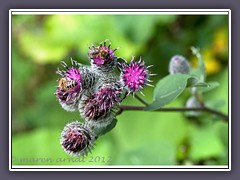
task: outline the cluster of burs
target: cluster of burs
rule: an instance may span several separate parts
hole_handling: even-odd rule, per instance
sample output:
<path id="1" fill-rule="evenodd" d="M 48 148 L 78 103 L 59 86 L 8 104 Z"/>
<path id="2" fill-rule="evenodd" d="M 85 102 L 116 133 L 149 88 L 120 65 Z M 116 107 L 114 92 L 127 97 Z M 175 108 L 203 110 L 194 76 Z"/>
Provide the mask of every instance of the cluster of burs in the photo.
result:
<path id="1" fill-rule="evenodd" d="M 141 92 L 142 88 L 148 83 L 150 74 L 147 68 L 142 60 L 135 61 L 133 56 L 130 63 L 128 63 L 122 58 L 116 56 L 114 52 L 118 49 L 111 49 L 111 43 L 107 44 L 105 40 L 97 46 L 92 45 L 89 49 L 88 54 L 88 58 L 90 62 L 90 66 L 81 64 L 76 61 L 71 59 L 71 66 L 64 62 L 61 63 L 64 69 L 56 72 L 61 76 L 58 80 L 58 85 L 55 94 L 62 108 L 71 112 L 78 111 L 84 122 L 74 121 L 65 126 L 61 134 L 60 142 L 62 147 L 68 154 L 80 156 L 85 155 L 93 148 L 95 140 L 100 136 L 110 131 L 117 124 L 116 115 L 120 104 L 125 97 L 138 91 Z"/>

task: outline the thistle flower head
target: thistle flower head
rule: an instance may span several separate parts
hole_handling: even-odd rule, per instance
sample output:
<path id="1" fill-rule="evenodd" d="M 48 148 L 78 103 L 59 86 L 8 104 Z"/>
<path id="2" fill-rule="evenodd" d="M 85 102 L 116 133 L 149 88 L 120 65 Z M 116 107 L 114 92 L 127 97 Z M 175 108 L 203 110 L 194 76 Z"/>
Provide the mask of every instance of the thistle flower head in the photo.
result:
<path id="1" fill-rule="evenodd" d="M 60 87 L 58 87 L 55 93 L 55 94 L 57 98 L 61 103 L 65 103 L 71 105 L 69 104 L 74 104 L 78 99 L 79 91 L 73 92 L 75 91 L 68 91 L 64 90 Z"/>
<path id="2" fill-rule="evenodd" d="M 111 123 L 115 116 L 118 108 L 118 106 L 122 99 L 123 90 L 122 83 L 118 82 L 116 77 L 114 76 L 109 76 L 107 77 L 102 77 L 98 82 L 94 91 L 94 93 L 87 97 L 87 96 L 80 101 L 79 106 L 79 111 L 81 115 L 85 120 L 88 125 L 100 127 L 104 127 Z"/>
<path id="3" fill-rule="evenodd" d="M 76 61 L 71 60 L 72 62 L 72 67 L 68 67 L 68 65 L 64 62 L 61 63 L 62 65 L 66 70 L 60 70 L 58 69 L 56 73 L 60 75 L 61 77 L 62 78 L 58 79 L 58 85 L 55 94 L 58 100 L 63 103 L 70 104 L 74 104 L 77 100 L 80 92 L 82 88 L 82 77 L 79 70 L 77 66 L 78 65 Z"/>
<path id="4" fill-rule="evenodd" d="M 93 95 L 86 101 L 85 100 L 85 105 L 83 113 L 84 113 L 84 117 L 88 120 L 96 120 L 96 121 L 100 119 L 105 117 L 107 114 L 107 109 L 102 109 L 100 106 L 100 104 L 97 98 Z"/>
<path id="5" fill-rule="evenodd" d="M 138 62 L 134 61 L 134 57 L 133 56 L 130 64 L 125 63 L 122 65 L 121 72 L 121 77 L 124 84 L 127 89 L 131 92 L 141 91 L 141 89 L 146 85 L 150 85 L 146 82 L 151 80 L 149 80 L 149 76 L 152 74 L 149 74 L 148 67 L 145 66 L 140 57 L 140 59 Z"/>
<path id="6" fill-rule="evenodd" d="M 169 64 L 169 73 L 172 74 L 180 73 L 183 74 L 188 74 L 190 70 L 190 66 L 188 60 L 187 62 L 186 58 L 180 55 L 176 55 L 172 57 Z"/>
<path id="7" fill-rule="evenodd" d="M 61 65 L 66 69 L 64 70 L 59 70 L 59 69 L 55 72 L 58 74 L 63 78 L 77 82 L 78 86 L 79 84 L 80 86 L 82 79 L 79 69 L 79 64 L 75 61 L 71 59 L 71 61 L 72 67 L 68 67 L 68 65 L 63 61 L 62 60 Z"/>
<path id="8" fill-rule="evenodd" d="M 96 92 L 95 97 L 99 103 L 100 107 L 100 109 L 108 109 L 113 107 L 115 103 L 120 103 L 120 99 L 119 97 L 122 92 L 121 93 L 121 89 L 110 84 L 106 84 L 105 86 L 98 90 L 100 91 Z"/>
<path id="9" fill-rule="evenodd" d="M 116 66 L 116 64 L 115 51 L 118 49 L 111 49 L 111 43 L 109 43 L 108 47 L 106 44 L 106 40 L 102 43 L 100 43 L 100 45 L 96 47 L 93 44 L 91 48 L 90 46 L 89 49 L 88 56 L 91 61 L 91 65 L 95 67 L 98 70 L 100 70 L 104 72 L 112 71 Z"/>
<path id="10" fill-rule="evenodd" d="M 109 124 L 111 123 L 115 116 L 117 110 L 114 105 L 113 107 L 108 109 L 106 108 L 102 108 L 100 103 L 97 98 L 93 95 L 92 96 L 88 98 L 85 102 L 86 103 L 80 103 L 79 106 L 79 110 L 81 115 L 85 120 L 85 124 L 90 127 L 105 127 Z"/>
<path id="11" fill-rule="evenodd" d="M 93 137 L 91 137 L 90 132 L 87 128 L 83 126 L 84 125 L 77 121 L 69 123 L 65 126 L 61 134 L 60 143 L 62 147 L 65 151 L 66 152 L 71 155 L 75 155 L 79 156 L 81 155 L 85 155 L 90 151 L 93 146 Z"/>
<path id="12" fill-rule="evenodd" d="M 106 85 L 100 89 L 87 100 L 86 99 L 84 110 L 84 116 L 92 120 L 98 120 L 104 118 L 109 115 L 109 113 L 114 106 L 115 105 L 120 103 L 120 101 L 119 97 L 121 92 L 119 89 L 115 88 L 108 84 L 109 85 Z"/>

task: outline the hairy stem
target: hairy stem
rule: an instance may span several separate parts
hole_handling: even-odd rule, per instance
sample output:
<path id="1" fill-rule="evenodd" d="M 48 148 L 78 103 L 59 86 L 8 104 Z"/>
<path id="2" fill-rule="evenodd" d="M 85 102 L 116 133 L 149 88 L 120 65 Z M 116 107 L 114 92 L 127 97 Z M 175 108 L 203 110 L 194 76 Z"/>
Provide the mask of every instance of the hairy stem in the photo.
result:
<path id="1" fill-rule="evenodd" d="M 205 106 L 197 108 L 191 108 L 179 107 L 181 108 L 176 107 L 164 108 L 160 108 L 153 111 L 162 112 L 176 112 L 193 111 L 203 111 L 207 112 L 211 114 L 213 114 L 221 118 L 225 121 L 228 122 L 228 115 L 225 114 L 219 111 L 209 108 Z M 144 111 L 145 106 L 134 106 L 120 105 L 120 109 L 118 113 L 117 113 L 118 115 L 122 113 L 124 111 L 133 110 L 140 111 Z"/>

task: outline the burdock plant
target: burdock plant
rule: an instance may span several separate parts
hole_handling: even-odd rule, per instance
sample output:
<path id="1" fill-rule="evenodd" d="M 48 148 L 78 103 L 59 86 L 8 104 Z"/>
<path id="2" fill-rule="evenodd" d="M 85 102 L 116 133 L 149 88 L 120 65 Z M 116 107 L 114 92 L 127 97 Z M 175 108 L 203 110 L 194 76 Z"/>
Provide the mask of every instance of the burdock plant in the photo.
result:
<path id="1" fill-rule="evenodd" d="M 140 92 L 143 95 L 142 91 L 146 85 L 153 86 L 149 83 L 152 75 L 149 69 L 151 65 L 147 67 L 141 58 L 135 60 L 134 55 L 131 59 L 129 63 L 122 58 L 115 55 L 116 48 L 112 50 L 111 45 L 105 41 L 96 46 L 92 45 L 89 49 L 88 56 L 90 62 L 90 66 L 80 64 L 76 61 L 71 59 L 71 66 L 62 61 L 63 70 L 58 69 L 57 72 L 60 76 L 55 94 L 62 108 L 68 111 L 78 111 L 84 122 L 82 123 L 75 121 L 68 123 L 64 128 L 61 134 L 60 143 L 65 152 L 71 155 L 84 156 L 90 153 L 96 139 L 112 130 L 116 125 L 117 121 L 116 116 L 126 110 L 166 111 L 188 111 L 192 113 L 195 111 L 204 111 L 218 116 L 225 120 L 228 120 L 228 116 L 220 112 L 205 106 L 202 98 L 202 94 L 219 86 L 216 82 L 207 83 L 205 80 L 205 66 L 198 49 L 192 48 L 193 54 L 196 55 L 199 61 L 197 69 L 191 68 L 189 63 L 186 58 L 180 55 L 176 55 L 171 58 L 169 66 L 169 75 L 161 79 L 157 84 L 154 90 L 153 102 L 149 104 L 136 93 Z M 197 99 L 199 106 L 193 106 L 187 102 L 187 107 L 179 108 L 161 108 L 172 101 L 183 92 L 184 88 L 190 88 L 192 95 L 192 99 Z M 143 106 L 127 106 L 121 105 L 121 102 L 131 94 L 145 105 Z M 203 113 L 194 113 L 195 115 L 199 116 Z M 118 69 L 119 73 L 114 70 Z"/>

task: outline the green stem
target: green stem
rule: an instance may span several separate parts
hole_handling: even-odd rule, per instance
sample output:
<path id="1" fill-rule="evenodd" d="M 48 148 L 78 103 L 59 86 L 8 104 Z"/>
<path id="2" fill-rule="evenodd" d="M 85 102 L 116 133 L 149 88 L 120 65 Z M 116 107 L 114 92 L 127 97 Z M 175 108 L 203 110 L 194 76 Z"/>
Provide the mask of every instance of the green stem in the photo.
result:
<path id="1" fill-rule="evenodd" d="M 148 106 L 148 103 L 146 101 L 136 94 L 133 96 L 140 101 L 140 102 L 146 106 Z"/>

